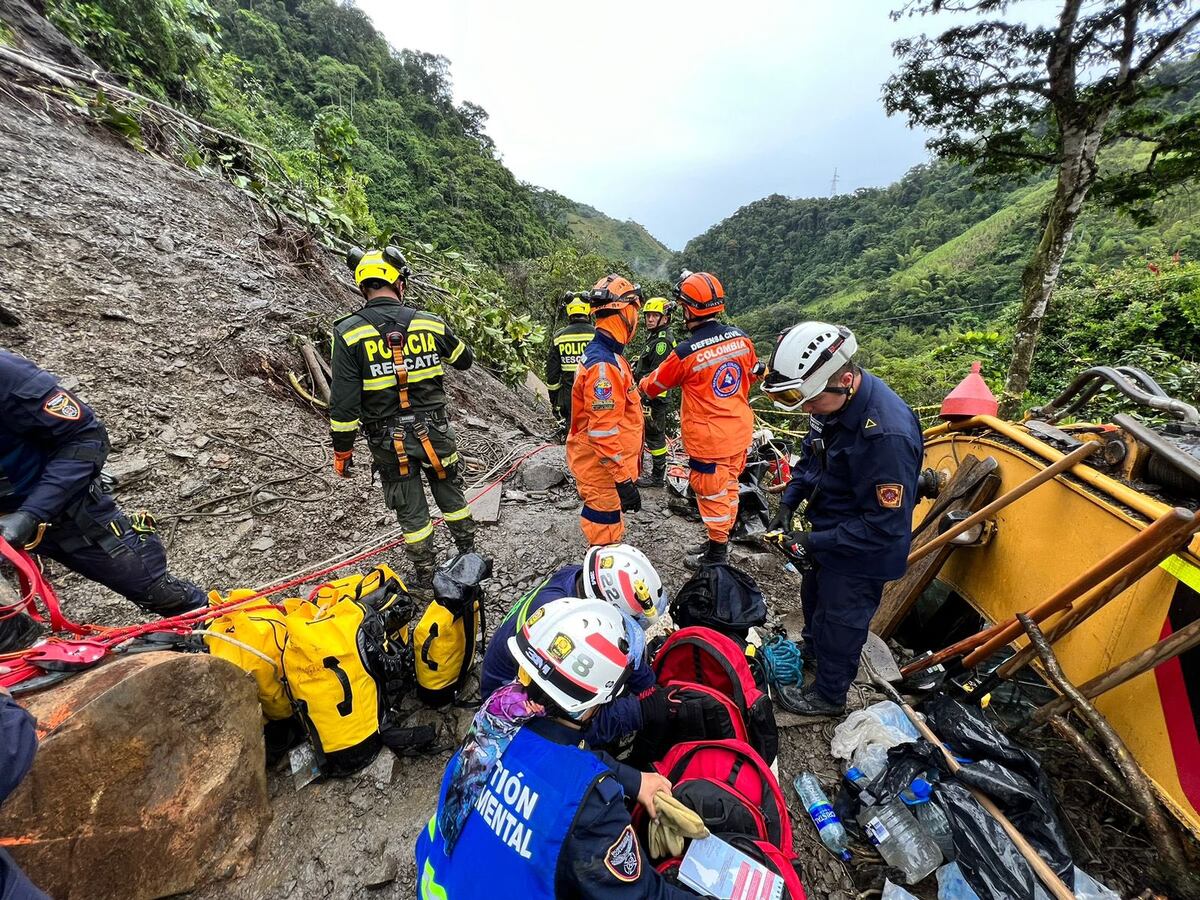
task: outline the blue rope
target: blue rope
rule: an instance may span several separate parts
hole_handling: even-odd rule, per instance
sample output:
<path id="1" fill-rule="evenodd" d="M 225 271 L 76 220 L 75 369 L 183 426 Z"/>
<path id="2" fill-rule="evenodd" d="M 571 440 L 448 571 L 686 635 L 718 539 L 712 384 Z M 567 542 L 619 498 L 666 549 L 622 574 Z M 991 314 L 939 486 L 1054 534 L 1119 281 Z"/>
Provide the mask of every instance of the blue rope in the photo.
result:
<path id="1" fill-rule="evenodd" d="M 775 686 L 795 685 L 802 681 L 802 655 L 798 645 L 780 634 L 762 646 L 760 656 L 768 682 Z"/>

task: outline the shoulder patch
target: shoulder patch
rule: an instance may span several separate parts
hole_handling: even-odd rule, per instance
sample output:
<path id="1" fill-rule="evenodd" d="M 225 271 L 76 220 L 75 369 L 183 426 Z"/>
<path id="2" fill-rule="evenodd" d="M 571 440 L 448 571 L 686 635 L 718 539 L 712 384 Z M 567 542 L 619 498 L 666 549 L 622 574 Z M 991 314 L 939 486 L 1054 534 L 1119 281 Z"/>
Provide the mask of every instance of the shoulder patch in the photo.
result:
<path id="1" fill-rule="evenodd" d="M 864 430 L 869 430 L 878 427 L 878 423 L 871 418 L 867 416 L 864 426 Z"/>
<path id="2" fill-rule="evenodd" d="M 899 508 L 902 503 L 904 488 L 902 484 L 894 483 L 876 484 L 876 492 L 879 505 L 884 508 Z"/>
<path id="3" fill-rule="evenodd" d="M 66 390 L 59 390 L 50 396 L 43 404 L 43 411 L 53 417 L 68 421 L 78 421 L 81 416 L 81 406 Z"/>
<path id="4" fill-rule="evenodd" d="M 664 356 L 668 350 L 668 346 L 666 341 L 660 340 L 655 347 L 655 353 L 660 356 Z"/>
<path id="5" fill-rule="evenodd" d="M 642 867 L 640 848 L 632 824 L 628 824 L 616 840 L 607 850 L 604 860 L 606 868 L 620 881 L 626 883 L 636 882 L 641 877 Z"/>

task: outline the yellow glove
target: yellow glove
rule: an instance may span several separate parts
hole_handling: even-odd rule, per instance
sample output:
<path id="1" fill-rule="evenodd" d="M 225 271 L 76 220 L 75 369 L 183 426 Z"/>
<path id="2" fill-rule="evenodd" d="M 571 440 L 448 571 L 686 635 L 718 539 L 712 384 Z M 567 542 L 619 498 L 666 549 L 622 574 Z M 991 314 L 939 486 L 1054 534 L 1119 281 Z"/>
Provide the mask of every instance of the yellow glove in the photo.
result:
<path id="1" fill-rule="evenodd" d="M 648 832 L 651 859 L 673 858 L 682 855 L 685 845 L 685 839 L 702 839 L 708 837 L 710 833 L 702 818 L 694 811 L 671 795 L 659 790 L 654 799 L 658 816 L 650 821 Z"/>

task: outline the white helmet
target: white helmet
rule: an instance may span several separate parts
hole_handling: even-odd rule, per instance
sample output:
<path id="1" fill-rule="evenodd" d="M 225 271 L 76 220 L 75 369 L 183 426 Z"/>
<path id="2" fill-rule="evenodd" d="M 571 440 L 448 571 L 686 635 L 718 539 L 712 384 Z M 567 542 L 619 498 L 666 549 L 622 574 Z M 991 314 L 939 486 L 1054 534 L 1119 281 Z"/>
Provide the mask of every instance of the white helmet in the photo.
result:
<path id="1" fill-rule="evenodd" d="M 567 713 L 576 714 L 609 701 L 623 688 L 632 667 L 628 657 L 629 644 L 622 614 L 609 603 L 595 599 L 564 597 L 550 602 L 533 612 L 514 636 L 508 639 L 507 646 L 523 673 Z"/>
<path id="2" fill-rule="evenodd" d="M 639 550 L 627 544 L 592 546 L 586 554 L 583 566 L 583 582 L 586 596 L 611 603 L 622 612 L 634 618 L 645 628 L 660 615 L 660 607 L 668 601 L 660 577 L 646 556 Z"/>
<path id="3" fill-rule="evenodd" d="M 781 334 L 770 360 L 768 373 L 762 384 L 763 391 L 769 395 L 778 409 L 789 411 L 795 410 L 825 391 L 829 381 L 837 371 L 850 361 L 857 348 L 857 340 L 848 328 L 815 321 L 808 321 L 797 324 Z"/>

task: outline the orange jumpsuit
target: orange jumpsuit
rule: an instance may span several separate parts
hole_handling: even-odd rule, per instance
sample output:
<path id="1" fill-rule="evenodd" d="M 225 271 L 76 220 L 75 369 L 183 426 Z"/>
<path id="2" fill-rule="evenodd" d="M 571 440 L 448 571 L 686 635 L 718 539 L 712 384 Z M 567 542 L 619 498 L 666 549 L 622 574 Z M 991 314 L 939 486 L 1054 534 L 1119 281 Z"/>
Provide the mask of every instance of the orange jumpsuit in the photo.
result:
<path id="1" fill-rule="evenodd" d="M 710 541 L 726 543 L 737 516 L 739 479 L 753 432 L 753 415 L 748 399 L 757 357 L 751 339 L 737 327 L 713 320 L 697 326 L 687 340 L 680 342 L 659 367 L 641 380 L 639 389 L 652 399 L 675 387 L 682 387 L 681 438 L 690 459 L 690 480 Z"/>
<path id="2" fill-rule="evenodd" d="M 572 390 L 572 420 L 566 444 L 568 466 L 574 477 L 583 503 L 580 518 L 582 532 L 591 545 L 618 543 L 624 538 L 624 523 L 616 482 L 637 479 L 643 441 L 643 414 L 632 370 L 622 354 L 624 347 L 609 329 L 620 325 L 600 318 L 595 336 L 585 349 L 579 363 Z"/>

